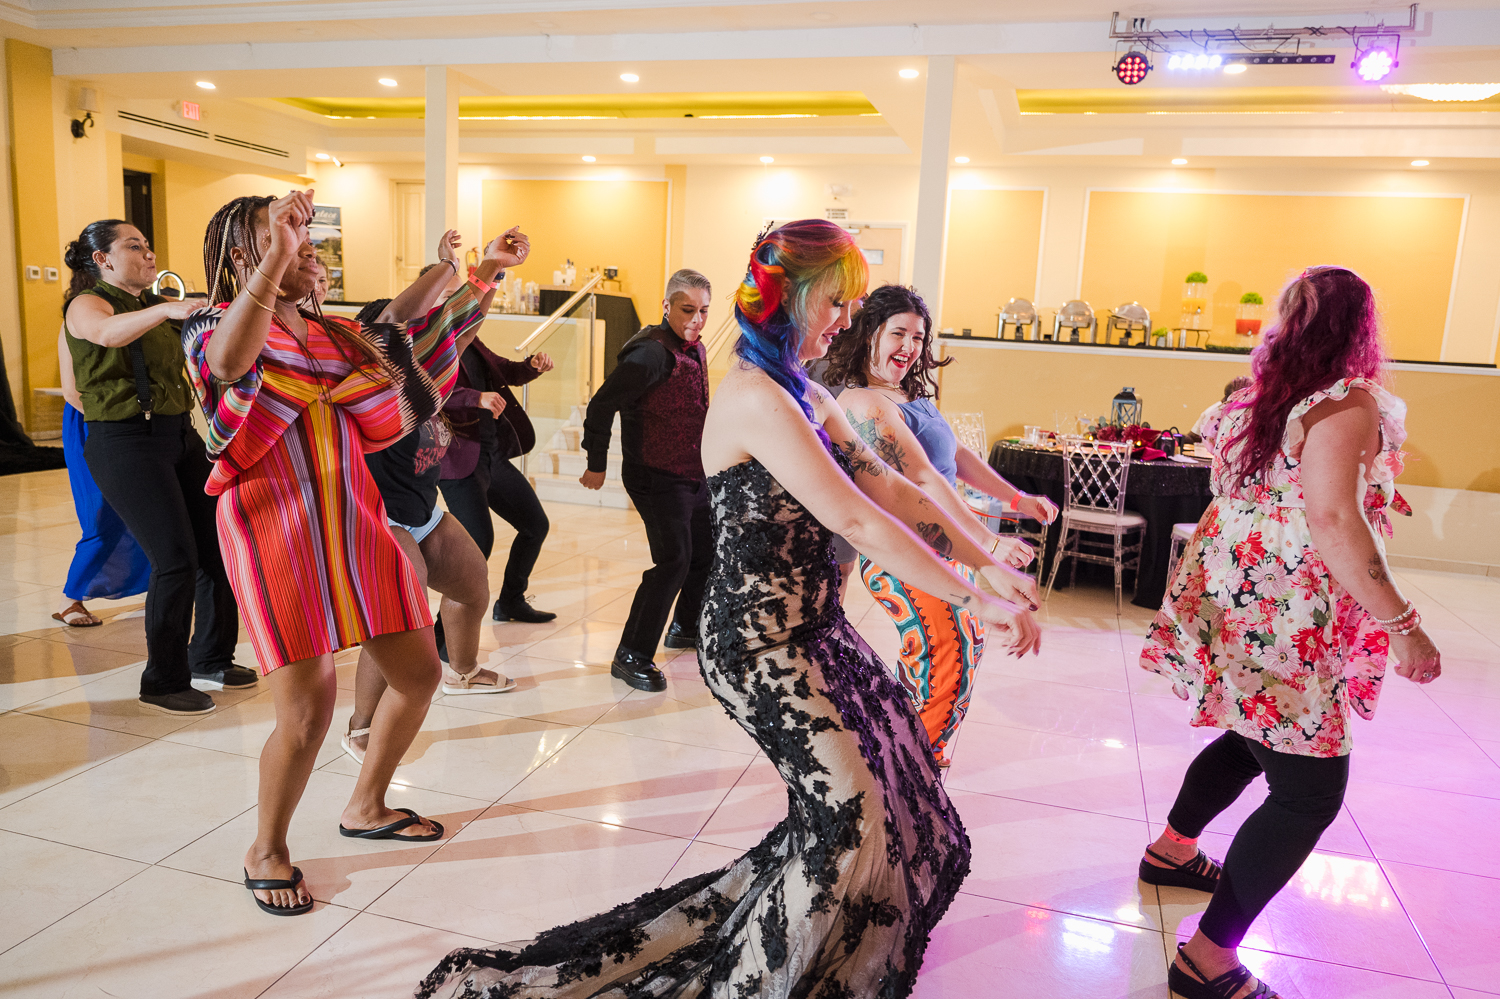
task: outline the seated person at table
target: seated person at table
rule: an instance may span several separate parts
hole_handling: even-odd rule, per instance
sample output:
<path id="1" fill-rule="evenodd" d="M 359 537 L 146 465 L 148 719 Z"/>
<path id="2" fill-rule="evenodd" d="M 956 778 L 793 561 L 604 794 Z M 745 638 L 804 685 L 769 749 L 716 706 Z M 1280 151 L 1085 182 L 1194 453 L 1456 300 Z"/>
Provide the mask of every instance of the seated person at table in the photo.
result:
<path id="1" fill-rule="evenodd" d="M 1253 379 L 1247 376 L 1239 376 L 1227 383 L 1221 400 L 1212 404 L 1204 410 L 1185 439 L 1195 444 L 1197 453 L 1212 456 L 1212 441 L 1204 438 L 1204 428 L 1217 424 L 1221 417 L 1225 403 L 1234 392 L 1253 384 Z"/>

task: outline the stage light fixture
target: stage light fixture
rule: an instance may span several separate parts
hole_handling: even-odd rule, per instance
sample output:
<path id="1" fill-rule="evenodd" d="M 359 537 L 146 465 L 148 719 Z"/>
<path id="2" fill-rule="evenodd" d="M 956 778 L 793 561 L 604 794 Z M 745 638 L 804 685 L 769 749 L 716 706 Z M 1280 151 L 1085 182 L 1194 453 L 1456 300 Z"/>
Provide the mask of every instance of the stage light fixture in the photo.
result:
<path id="1" fill-rule="evenodd" d="M 1219 69 L 1224 64 L 1224 57 L 1218 53 L 1171 53 L 1168 62 L 1167 70 L 1194 70 L 1198 71 Z"/>
<path id="2" fill-rule="evenodd" d="M 1400 65 L 1393 50 L 1381 45 L 1362 50 L 1357 50 L 1355 59 L 1351 66 L 1362 80 L 1373 83 L 1383 80 L 1395 68 Z"/>
<path id="3" fill-rule="evenodd" d="M 1140 51 L 1132 50 L 1121 57 L 1113 68 L 1118 80 L 1122 83 L 1128 85 L 1134 85 L 1140 83 L 1147 75 L 1152 67 L 1146 55 Z"/>

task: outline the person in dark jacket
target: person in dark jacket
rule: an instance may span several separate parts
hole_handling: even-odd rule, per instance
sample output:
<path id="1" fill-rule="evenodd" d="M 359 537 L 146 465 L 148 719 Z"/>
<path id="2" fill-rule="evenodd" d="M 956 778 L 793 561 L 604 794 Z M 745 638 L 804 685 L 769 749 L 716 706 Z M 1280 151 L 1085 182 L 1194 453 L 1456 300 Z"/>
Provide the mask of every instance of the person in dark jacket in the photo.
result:
<path id="1" fill-rule="evenodd" d="M 696 649 L 700 603 L 713 555 L 708 493 L 701 458 L 701 440 L 708 403 L 707 360 L 701 337 L 710 303 L 711 285 L 701 273 L 683 268 L 672 275 L 665 291 L 662 323 L 640 330 L 620 352 L 617 365 L 588 405 L 582 444 L 588 455 L 588 469 L 579 481 L 591 490 L 603 487 L 615 413 L 621 413 L 622 481 L 644 524 L 654 566 L 643 574 L 612 665 L 611 674 L 639 690 L 664 691 L 665 677 L 652 661 L 670 613 L 672 621 L 664 642 L 669 649 Z"/>
<path id="2" fill-rule="evenodd" d="M 440 487 L 448 508 L 474 539 L 487 560 L 492 552 L 494 540 L 491 509 L 517 531 L 508 558 L 504 578 L 491 615 L 495 621 L 541 623 L 553 620 L 557 615 L 533 608 L 525 598 L 530 576 L 551 525 L 529 481 L 510 460 L 531 451 L 536 442 L 535 432 L 526 413 L 509 389 L 533 380 L 553 368 L 553 361 L 543 352 L 519 362 L 501 358 L 476 338 L 461 357 L 458 381 L 443 409 L 451 424 L 454 437 L 443 458 Z"/>

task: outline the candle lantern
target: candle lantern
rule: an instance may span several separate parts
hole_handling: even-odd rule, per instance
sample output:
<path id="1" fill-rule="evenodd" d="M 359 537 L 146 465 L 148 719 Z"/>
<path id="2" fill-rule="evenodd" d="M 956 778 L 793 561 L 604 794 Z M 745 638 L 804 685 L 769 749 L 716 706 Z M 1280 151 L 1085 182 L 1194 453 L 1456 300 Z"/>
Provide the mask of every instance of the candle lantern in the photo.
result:
<path id="1" fill-rule="evenodd" d="M 1133 387 L 1124 387 L 1112 400 L 1110 423 L 1119 426 L 1140 425 L 1142 421 L 1143 403 L 1135 394 Z"/>
<path id="2" fill-rule="evenodd" d="M 1037 338 L 1037 318 L 1036 311 L 1031 301 L 1023 298 L 1011 298 L 1000 312 L 998 335 L 1000 339 L 1033 340 Z"/>

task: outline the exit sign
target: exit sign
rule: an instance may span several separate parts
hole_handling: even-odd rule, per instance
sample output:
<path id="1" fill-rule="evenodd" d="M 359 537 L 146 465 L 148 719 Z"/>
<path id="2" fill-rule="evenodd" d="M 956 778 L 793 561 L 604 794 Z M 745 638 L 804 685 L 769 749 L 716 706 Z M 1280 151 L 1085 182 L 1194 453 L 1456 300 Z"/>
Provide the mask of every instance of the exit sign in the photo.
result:
<path id="1" fill-rule="evenodd" d="M 180 107 L 181 116 L 185 119 L 196 120 L 200 120 L 200 107 L 198 103 L 193 102 L 183 101 Z"/>

